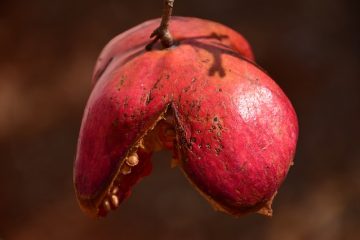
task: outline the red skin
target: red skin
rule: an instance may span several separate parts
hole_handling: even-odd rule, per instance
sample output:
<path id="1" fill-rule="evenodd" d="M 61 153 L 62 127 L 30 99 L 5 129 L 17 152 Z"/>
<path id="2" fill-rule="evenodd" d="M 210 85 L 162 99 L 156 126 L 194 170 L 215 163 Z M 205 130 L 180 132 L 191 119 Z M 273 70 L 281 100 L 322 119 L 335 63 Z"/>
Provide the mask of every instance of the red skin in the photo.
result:
<path id="1" fill-rule="evenodd" d="M 297 117 L 291 103 L 283 92 L 269 76 L 253 63 L 253 56 L 249 45 L 243 37 L 234 31 L 220 24 L 199 19 L 174 17 L 170 24 L 170 31 L 179 44 L 169 49 L 160 49 L 160 45 L 155 45 L 153 51 L 145 51 L 144 47 L 149 41 L 149 35 L 159 24 L 159 19 L 146 22 L 117 36 L 105 48 L 100 56 L 94 71 L 93 81 L 95 85 L 87 104 L 82 123 L 74 169 L 74 177 L 75 187 L 80 204 L 84 210 L 92 215 L 105 215 L 100 205 L 108 189 L 113 185 L 120 185 L 119 198 L 120 202 L 128 196 L 133 185 L 142 177 L 150 173 L 151 165 L 151 152 L 138 151 L 140 162 L 131 173 L 114 182 L 120 167 L 129 152 L 134 150 L 147 131 L 152 129 L 159 117 L 168 109 L 175 115 L 175 126 L 178 144 L 174 148 L 174 153 L 180 160 L 183 171 L 196 188 L 217 208 L 233 215 L 240 215 L 248 212 L 262 210 L 263 214 L 271 215 L 271 210 L 268 204 L 285 178 L 294 156 L 298 133 Z"/>

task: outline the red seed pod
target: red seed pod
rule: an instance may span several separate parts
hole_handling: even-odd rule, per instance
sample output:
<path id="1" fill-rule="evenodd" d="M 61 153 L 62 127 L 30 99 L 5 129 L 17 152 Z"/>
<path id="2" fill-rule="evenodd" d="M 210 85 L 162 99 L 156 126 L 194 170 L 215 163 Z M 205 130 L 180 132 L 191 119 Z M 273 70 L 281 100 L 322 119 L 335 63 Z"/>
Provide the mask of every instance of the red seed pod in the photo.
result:
<path id="1" fill-rule="evenodd" d="M 162 49 L 158 43 L 151 51 L 146 51 L 144 47 L 148 42 L 148 37 L 159 24 L 159 20 L 148 21 L 125 32 L 114 38 L 105 48 L 101 54 L 96 65 L 93 78 L 94 87 L 87 103 L 81 127 L 74 170 L 74 183 L 80 205 L 84 211 L 95 216 L 105 216 L 109 210 L 117 208 L 122 201 L 129 196 L 132 188 L 141 178 L 151 173 L 151 154 L 164 148 L 172 150 L 175 161 L 195 188 L 217 209 L 236 216 L 255 211 L 271 216 L 271 200 L 285 178 L 294 156 L 298 132 L 297 118 L 291 103 L 283 92 L 269 76 L 255 64 L 249 44 L 240 34 L 218 23 L 194 18 L 173 17 L 170 29 L 176 44 L 170 48 Z"/>

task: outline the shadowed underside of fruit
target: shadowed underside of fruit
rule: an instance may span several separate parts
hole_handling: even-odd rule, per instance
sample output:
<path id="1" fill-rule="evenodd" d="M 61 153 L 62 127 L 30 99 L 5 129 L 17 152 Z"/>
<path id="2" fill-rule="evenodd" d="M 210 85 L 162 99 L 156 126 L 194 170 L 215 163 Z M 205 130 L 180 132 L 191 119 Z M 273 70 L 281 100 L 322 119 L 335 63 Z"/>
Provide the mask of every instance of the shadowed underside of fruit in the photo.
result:
<path id="1" fill-rule="evenodd" d="M 159 20 L 151 20 L 120 34 L 107 45 L 101 54 L 96 65 L 93 77 L 94 86 L 85 110 L 80 133 L 74 170 L 74 183 L 80 205 L 84 211 L 94 216 L 104 216 L 112 209 L 117 208 L 122 201 L 129 196 L 131 189 L 141 178 L 151 173 L 151 154 L 164 148 L 173 152 L 173 164 L 180 167 L 191 184 L 217 209 L 236 216 L 253 211 L 271 215 L 271 201 L 285 177 L 292 162 L 295 151 L 298 131 L 297 119 L 293 107 L 283 92 L 269 76 L 255 64 L 250 47 L 244 38 L 233 30 L 214 22 L 192 18 L 173 17 L 170 27 L 175 43 L 173 47 L 164 49 L 158 44 L 150 51 L 145 50 L 149 35 L 159 25 Z"/>

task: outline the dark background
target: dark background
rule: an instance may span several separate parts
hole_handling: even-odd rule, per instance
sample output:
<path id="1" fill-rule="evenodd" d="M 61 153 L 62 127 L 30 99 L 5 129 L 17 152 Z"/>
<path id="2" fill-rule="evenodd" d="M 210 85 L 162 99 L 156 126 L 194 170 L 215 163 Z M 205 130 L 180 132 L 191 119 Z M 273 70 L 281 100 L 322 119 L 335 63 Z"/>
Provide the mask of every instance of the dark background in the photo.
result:
<path id="1" fill-rule="evenodd" d="M 247 1 L 233 0 L 205 1 L 175 0 L 175 15 L 194 16 L 221 22 L 242 33 L 252 44 L 258 63 L 266 69 L 288 95 L 297 111 L 300 124 L 300 134 L 295 162 L 274 203 L 274 217 L 268 218 L 255 214 L 236 219 L 213 210 L 188 183 L 179 170 L 169 168 L 168 154 L 157 154 L 154 158 L 154 173 L 138 185 L 130 199 L 106 219 L 98 220 L 90 219 L 81 212 L 76 202 L 72 184 L 72 169 L 77 137 L 85 103 L 90 91 L 90 79 L 97 56 L 104 45 L 115 35 L 145 20 L 161 16 L 162 0 L 105 1 L 85 0 L 72 1 L 68 0 L 0 1 L 0 239 L 229 239 L 315 239 L 319 240 L 346 239 L 360 239 L 360 130 L 359 126 L 360 108 L 359 54 L 360 50 L 359 3 L 341 0 L 259 0 Z"/>

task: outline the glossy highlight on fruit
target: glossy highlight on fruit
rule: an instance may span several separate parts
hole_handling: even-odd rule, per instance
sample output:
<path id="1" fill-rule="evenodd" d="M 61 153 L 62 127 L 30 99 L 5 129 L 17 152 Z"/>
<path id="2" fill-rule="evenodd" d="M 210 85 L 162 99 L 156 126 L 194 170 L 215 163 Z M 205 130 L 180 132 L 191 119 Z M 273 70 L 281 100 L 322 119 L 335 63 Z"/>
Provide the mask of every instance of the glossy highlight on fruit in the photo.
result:
<path id="1" fill-rule="evenodd" d="M 169 28 L 175 41 L 175 46 L 164 49 L 157 43 L 150 52 L 145 50 L 150 34 L 159 24 L 159 19 L 147 21 L 115 37 L 103 50 L 97 62 L 93 76 L 93 89 L 86 105 L 80 132 L 74 169 L 74 184 L 78 200 L 82 209 L 92 216 L 105 216 L 110 210 L 115 209 L 130 195 L 132 187 L 142 178 L 150 174 L 152 166 L 151 157 L 153 152 L 165 149 L 172 151 L 173 155 L 172 164 L 178 166 L 193 186 L 218 210 L 237 216 L 251 212 L 257 212 L 271 216 L 271 201 L 285 178 L 294 157 L 298 133 L 298 126 L 296 114 L 289 100 L 276 83 L 259 67 L 254 63 L 254 58 L 248 42 L 238 33 L 218 23 L 194 18 L 173 17 Z"/>

